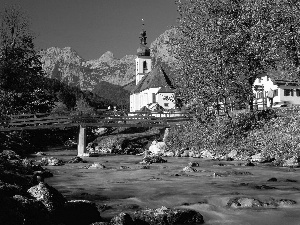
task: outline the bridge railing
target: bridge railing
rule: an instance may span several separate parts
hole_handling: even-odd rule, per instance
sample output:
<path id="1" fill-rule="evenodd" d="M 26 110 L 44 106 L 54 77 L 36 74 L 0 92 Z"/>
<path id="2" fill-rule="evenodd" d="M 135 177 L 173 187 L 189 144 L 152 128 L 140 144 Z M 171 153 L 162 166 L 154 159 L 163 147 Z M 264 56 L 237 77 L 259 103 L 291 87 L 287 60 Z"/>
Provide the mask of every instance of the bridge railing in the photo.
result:
<path id="1" fill-rule="evenodd" d="M 137 126 L 152 126 L 165 125 L 169 123 L 179 122 L 189 120 L 191 119 L 191 115 L 186 113 L 184 114 L 178 114 L 175 116 L 170 116 L 170 114 L 167 116 L 155 116 L 156 114 L 145 115 L 141 113 L 137 113 L 134 115 L 123 116 L 114 114 L 108 114 L 108 113 L 100 115 L 75 115 L 71 116 L 65 115 L 55 115 L 48 113 L 43 114 L 39 113 L 40 114 L 31 114 L 9 115 L 4 118 L 0 118 L 0 131 L 20 130 L 27 129 L 39 129 L 56 128 L 60 128 L 76 126 L 82 125 L 87 126 L 107 126 L 111 127 L 126 126 L 133 126 L 137 123 Z"/>

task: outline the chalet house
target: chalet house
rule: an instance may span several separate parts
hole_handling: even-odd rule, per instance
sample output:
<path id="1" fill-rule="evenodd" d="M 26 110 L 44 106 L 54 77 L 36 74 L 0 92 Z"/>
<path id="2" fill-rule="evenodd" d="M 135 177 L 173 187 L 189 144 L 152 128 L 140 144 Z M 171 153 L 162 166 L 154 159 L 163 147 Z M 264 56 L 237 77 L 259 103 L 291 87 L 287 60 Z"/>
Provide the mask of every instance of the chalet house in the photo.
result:
<path id="1" fill-rule="evenodd" d="M 140 38 L 140 46 L 137 51 L 136 66 L 136 84 L 131 92 L 130 97 L 130 111 L 133 112 L 141 110 L 144 107 L 157 109 L 158 107 L 165 110 L 175 109 L 174 90 L 168 77 L 163 68 L 159 66 L 153 69 L 152 68 L 152 60 L 150 56 L 150 50 L 147 46 L 146 39 L 146 31 L 142 30 Z M 154 105 L 157 107 L 152 107 Z"/>
<path id="2" fill-rule="evenodd" d="M 268 98 L 267 99 L 268 93 L 273 91 L 273 105 L 276 105 L 278 103 L 284 103 L 284 102 L 290 105 L 300 105 L 300 84 L 299 82 L 294 80 L 290 80 L 276 79 L 276 75 L 269 74 L 269 76 L 265 75 L 257 78 L 256 79 L 254 83 L 254 94 L 258 103 L 262 103 L 263 99 L 266 99 L 267 103 L 266 101 L 268 107 L 270 106 L 270 102 Z"/>

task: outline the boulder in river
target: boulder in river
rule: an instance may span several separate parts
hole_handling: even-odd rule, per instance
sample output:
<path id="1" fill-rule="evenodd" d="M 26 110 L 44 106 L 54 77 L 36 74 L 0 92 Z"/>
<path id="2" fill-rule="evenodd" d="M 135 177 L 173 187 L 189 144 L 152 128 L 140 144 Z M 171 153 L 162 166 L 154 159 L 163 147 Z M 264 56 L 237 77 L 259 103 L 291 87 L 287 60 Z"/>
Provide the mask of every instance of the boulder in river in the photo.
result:
<path id="1" fill-rule="evenodd" d="M 89 169 L 102 169 L 106 168 L 103 164 L 96 162 L 87 167 Z"/>
<path id="2" fill-rule="evenodd" d="M 41 164 L 41 165 L 46 166 L 59 166 L 64 165 L 64 162 L 61 160 L 57 158 L 53 157 L 44 157 L 43 159 L 42 157 Z"/>
<path id="3" fill-rule="evenodd" d="M 167 147 L 165 143 L 166 142 L 161 142 L 153 141 L 150 147 L 149 146 L 149 151 L 153 153 L 151 154 L 164 154 L 164 153 L 167 149 Z"/>
<path id="4" fill-rule="evenodd" d="M 43 204 L 39 201 L 32 199 L 19 195 L 16 195 L 11 198 L 4 197 L 0 197 L 0 201 L 3 207 L 1 207 L 0 213 L 0 217 L 1 225 L 11 224 L 12 225 L 48 225 L 52 224 L 49 218 L 49 214 L 47 210 Z"/>
<path id="5" fill-rule="evenodd" d="M 144 164 L 160 163 L 165 163 L 168 161 L 164 159 L 160 156 L 156 155 L 148 155 L 144 157 L 142 162 L 139 163 Z"/>
<path id="6" fill-rule="evenodd" d="M 164 156 L 169 157 L 174 157 L 175 155 L 175 153 L 171 151 L 168 151 L 164 153 Z"/>
<path id="7" fill-rule="evenodd" d="M 285 167 L 299 167 L 299 158 L 296 156 L 294 156 L 286 160 L 284 160 L 282 166 Z"/>
<path id="8" fill-rule="evenodd" d="M 135 224 L 132 218 L 131 217 L 128 213 L 121 212 L 121 213 L 113 217 L 110 222 L 110 225 L 131 225 Z"/>
<path id="9" fill-rule="evenodd" d="M 62 214 L 62 222 L 66 225 L 77 225 L 75 224 L 82 225 L 88 225 L 94 222 L 101 221 L 101 219 L 100 214 L 95 204 L 89 201 L 85 200 L 72 200 L 65 203 L 64 208 Z"/>
<path id="10" fill-rule="evenodd" d="M 254 198 L 248 197 L 233 197 L 235 198 L 231 198 L 226 205 L 232 208 L 273 208 L 284 207 L 296 204 L 296 201 L 287 199 L 281 199 L 277 200 L 270 198 L 272 199 L 264 200 L 259 200 Z"/>
<path id="11" fill-rule="evenodd" d="M 54 188 L 46 183 L 40 182 L 39 184 L 28 189 L 28 193 L 34 198 L 39 201 L 43 203 L 49 212 L 57 212 L 61 210 L 66 202 L 66 200 L 63 195 Z"/>
<path id="12" fill-rule="evenodd" d="M 11 150 L 4 150 L 0 153 L 0 157 L 7 160 L 19 160 L 21 157 L 13 151 Z"/>
<path id="13" fill-rule="evenodd" d="M 159 225 L 163 225 L 184 224 L 200 224 L 204 223 L 203 216 L 198 212 L 193 210 L 187 209 L 170 209 L 163 206 L 163 207 L 156 209 L 149 209 L 137 211 L 132 215 L 133 219 L 135 222 L 135 224 L 140 224 Z"/>
<path id="14" fill-rule="evenodd" d="M 199 167 L 199 163 L 195 162 L 190 162 L 187 164 L 191 167 Z"/>
<path id="15" fill-rule="evenodd" d="M 189 157 L 190 155 L 190 151 L 189 150 L 185 150 L 181 153 L 181 157 Z"/>
<path id="16" fill-rule="evenodd" d="M 48 155 L 44 152 L 36 152 L 35 155 L 38 156 L 43 156 Z"/>
<path id="17" fill-rule="evenodd" d="M 1 196 L 11 197 L 15 195 L 21 195 L 23 191 L 21 187 L 17 185 L 13 184 L 11 184 L 3 182 L 0 179 L 0 196 L 3 195 Z"/>
<path id="18" fill-rule="evenodd" d="M 194 168 L 190 166 L 187 166 L 183 168 L 183 171 L 186 172 L 196 172 L 198 171 Z"/>
<path id="19" fill-rule="evenodd" d="M 85 163 L 86 161 L 81 158 L 82 157 L 76 156 L 75 157 L 69 160 L 68 163 Z"/>
<path id="20" fill-rule="evenodd" d="M 213 155 L 210 151 L 206 150 L 202 150 L 204 151 L 200 151 L 202 152 L 200 153 L 202 158 L 212 159 L 215 157 Z"/>

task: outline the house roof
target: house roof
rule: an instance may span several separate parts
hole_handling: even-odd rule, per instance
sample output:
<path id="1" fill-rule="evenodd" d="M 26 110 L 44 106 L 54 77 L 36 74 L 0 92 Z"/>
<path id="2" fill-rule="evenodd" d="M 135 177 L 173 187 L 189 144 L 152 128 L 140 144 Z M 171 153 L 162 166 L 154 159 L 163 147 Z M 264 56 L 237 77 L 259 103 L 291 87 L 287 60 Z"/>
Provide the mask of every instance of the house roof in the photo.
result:
<path id="1" fill-rule="evenodd" d="M 271 71 L 270 71 L 261 75 L 261 77 L 264 76 L 268 76 L 272 80 L 274 84 L 280 86 L 278 85 L 293 86 L 298 86 L 300 83 L 300 81 L 297 74 L 293 73 L 289 73 L 288 71 L 280 70 L 273 70 Z"/>
<path id="2" fill-rule="evenodd" d="M 274 83 L 275 85 L 282 86 L 280 85 L 287 86 L 299 86 L 300 84 L 300 82 L 295 80 L 291 81 L 293 80 L 274 80 L 273 84 Z"/>
<path id="3" fill-rule="evenodd" d="M 164 92 L 160 92 L 163 93 L 170 93 L 170 92 L 173 87 L 170 80 L 161 66 L 155 68 L 143 77 L 142 79 L 131 92 L 132 93 L 138 93 L 144 90 L 151 88 L 155 88 L 162 87 Z"/>

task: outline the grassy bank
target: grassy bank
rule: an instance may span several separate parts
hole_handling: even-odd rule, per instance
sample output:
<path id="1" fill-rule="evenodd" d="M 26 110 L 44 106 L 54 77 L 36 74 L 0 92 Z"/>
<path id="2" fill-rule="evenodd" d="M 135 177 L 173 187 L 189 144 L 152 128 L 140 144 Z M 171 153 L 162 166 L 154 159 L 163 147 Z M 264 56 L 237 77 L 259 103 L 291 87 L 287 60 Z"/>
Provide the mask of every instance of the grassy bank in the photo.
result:
<path id="1" fill-rule="evenodd" d="M 194 121 L 188 122 L 179 127 L 172 128 L 168 140 L 168 146 L 174 150 L 178 149 L 193 148 L 199 150 L 207 150 L 218 155 L 224 155 L 235 149 L 239 154 L 246 157 L 259 153 L 271 158 L 287 158 L 293 156 L 299 156 L 300 148 L 300 107 L 294 107 L 292 108 L 284 108 L 274 110 L 270 109 L 262 111 L 250 112 L 244 112 L 234 116 L 231 118 L 223 117 L 211 118 L 209 122 L 204 123 L 196 119 Z"/>

